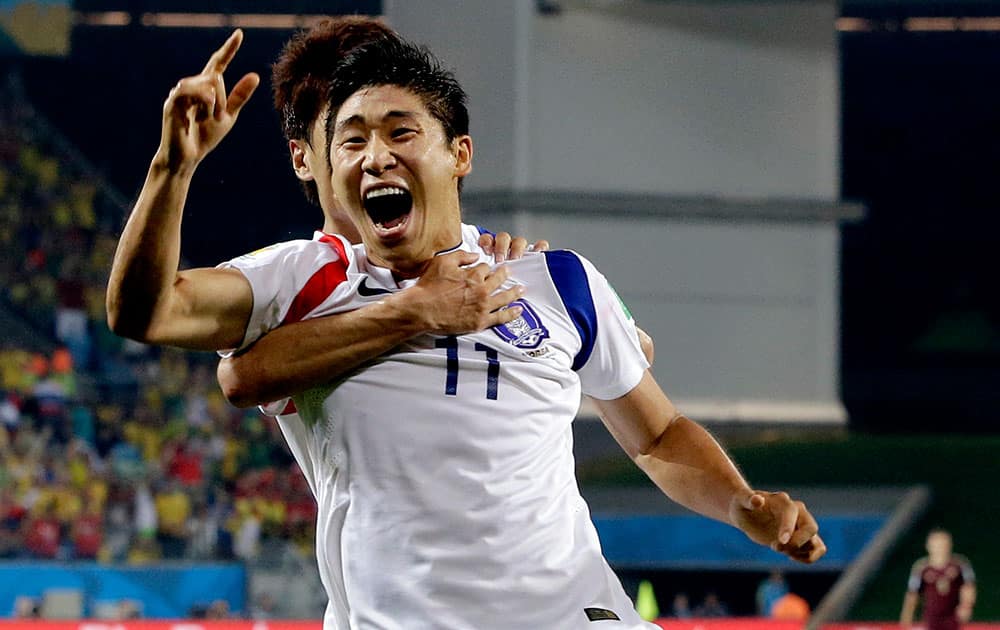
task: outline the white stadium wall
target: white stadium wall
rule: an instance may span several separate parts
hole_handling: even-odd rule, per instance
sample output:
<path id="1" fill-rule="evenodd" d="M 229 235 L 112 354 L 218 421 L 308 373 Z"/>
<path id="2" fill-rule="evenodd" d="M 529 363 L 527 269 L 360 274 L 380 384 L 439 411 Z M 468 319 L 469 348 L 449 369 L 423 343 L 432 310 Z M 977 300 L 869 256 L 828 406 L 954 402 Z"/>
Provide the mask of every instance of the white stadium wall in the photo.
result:
<path id="1" fill-rule="evenodd" d="M 529 70 L 531 187 L 699 195 L 835 198 L 838 190 L 838 72 L 834 2 L 687 2 L 615 2 L 616 11 L 569 10 L 555 17 L 535 16 Z"/>
<path id="2" fill-rule="evenodd" d="M 575 249 L 597 262 L 657 344 L 656 377 L 692 416 L 707 419 L 843 422 L 845 415 L 839 400 L 839 218 L 839 74 L 834 0 L 716 1 L 678 2 L 567 0 L 556 15 L 541 15 L 535 1 L 386 0 L 386 18 L 407 37 L 430 45 L 455 71 L 469 92 L 475 150 L 475 170 L 465 185 L 468 219 Z M 642 195 L 642 209 L 620 204 L 601 212 L 600 195 Z M 566 193 L 559 202 L 538 203 L 539 195 Z M 691 202 L 710 211 L 684 214 Z M 498 194 L 507 197 L 505 204 L 491 204 Z"/>

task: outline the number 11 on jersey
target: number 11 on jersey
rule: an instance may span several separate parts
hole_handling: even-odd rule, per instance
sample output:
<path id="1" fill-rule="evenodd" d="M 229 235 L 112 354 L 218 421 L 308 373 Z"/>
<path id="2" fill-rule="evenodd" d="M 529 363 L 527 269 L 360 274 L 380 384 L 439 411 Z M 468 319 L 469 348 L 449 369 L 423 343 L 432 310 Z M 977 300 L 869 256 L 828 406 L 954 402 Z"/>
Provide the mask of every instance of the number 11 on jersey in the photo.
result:
<path id="1" fill-rule="evenodd" d="M 445 394 L 451 396 L 457 396 L 459 363 L 458 358 L 458 338 L 453 334 L 435 341 L 435 348 L 446 348 L 446 371 Z M 487 371 L 486 398 L 490 400 L 498 400 L 500 365 L 497 350 L 477 342 L 474 347 L 475 351 L 485 353 L 488 364 Z"/>

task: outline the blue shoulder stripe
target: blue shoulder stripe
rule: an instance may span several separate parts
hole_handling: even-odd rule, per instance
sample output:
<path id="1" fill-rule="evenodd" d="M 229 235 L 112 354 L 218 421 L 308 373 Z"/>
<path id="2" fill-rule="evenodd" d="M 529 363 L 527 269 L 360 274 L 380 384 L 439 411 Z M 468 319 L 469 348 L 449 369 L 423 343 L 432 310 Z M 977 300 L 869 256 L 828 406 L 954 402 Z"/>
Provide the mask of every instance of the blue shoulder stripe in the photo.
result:
<path id="1" fill-rule="evenodd" d="M 481 226 L 475 226 L 480 235 L 487 234 L 491 235 L 495 238 L 496 234 L 491 231 Z"/>
<path id="2" fill-rule="evenodd" d="M 575 372 L 585 365 L 592 353 L 598 330 L 597 315 L 586 272 L 579 257 L 572 252 L 564 250 L 545 251 L 544 253 L 550 276 L 567 311 L 570 315 L 581 339 L 582 347 L 574 359 L 572 368 Z"/>

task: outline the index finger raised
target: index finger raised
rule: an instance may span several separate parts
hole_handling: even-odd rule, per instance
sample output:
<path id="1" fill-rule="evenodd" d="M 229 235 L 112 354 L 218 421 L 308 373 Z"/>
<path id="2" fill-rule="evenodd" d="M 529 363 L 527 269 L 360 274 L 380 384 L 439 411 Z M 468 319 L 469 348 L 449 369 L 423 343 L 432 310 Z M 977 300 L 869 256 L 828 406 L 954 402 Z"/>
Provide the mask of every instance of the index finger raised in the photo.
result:
<path id="1" fill-rule="evenodd" d="M 206 74 L 215 72 L 219 73 L 223 73 L 230 63 L 239 49 L 241 45 L 243 37 L 243 33 L 241 29 L 236 29 L 219 49 L 214 52 L 201 73 Z"/>

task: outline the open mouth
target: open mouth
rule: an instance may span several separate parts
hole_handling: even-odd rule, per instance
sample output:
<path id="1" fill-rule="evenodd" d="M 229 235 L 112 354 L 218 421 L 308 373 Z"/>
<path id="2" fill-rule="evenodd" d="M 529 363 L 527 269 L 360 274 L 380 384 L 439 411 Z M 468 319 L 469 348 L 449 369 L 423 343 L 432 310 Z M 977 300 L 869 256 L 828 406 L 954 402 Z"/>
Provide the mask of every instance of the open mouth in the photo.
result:
<path id="1" fill-rule="evenodd" d="M 410 192 L 400 187 L 391 186 L 373 189 L 365 193 L 363 203 L 366 211 L 378 231 L 385 233 L 394 232 L 404 227 L 411 213 L 413 200 Z"/>

